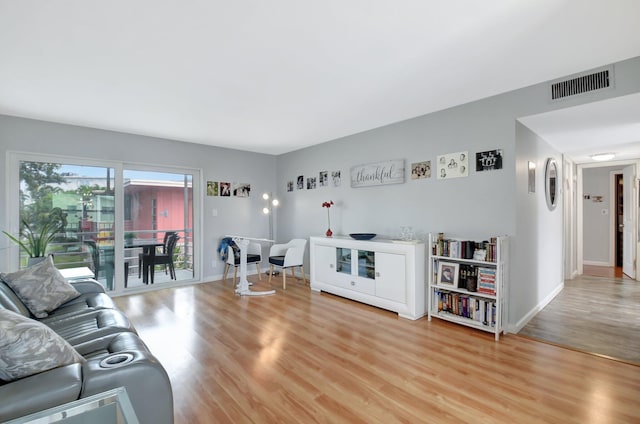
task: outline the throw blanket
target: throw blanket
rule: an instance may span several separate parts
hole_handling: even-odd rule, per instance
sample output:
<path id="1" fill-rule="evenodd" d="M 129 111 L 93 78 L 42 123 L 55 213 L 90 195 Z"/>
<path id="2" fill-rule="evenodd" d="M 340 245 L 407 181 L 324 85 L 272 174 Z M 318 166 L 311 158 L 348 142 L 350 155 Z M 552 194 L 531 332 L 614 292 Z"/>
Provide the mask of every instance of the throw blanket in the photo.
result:
<path id="1" fill-rule="evenodd" d="M 234 260 L 239 260 L 240 256 L 240 249 L 231 237 L 226 237 L 222 239 L 218 248 L 218 252 L 222 260 L 225 262 L 227 261 L 228 247 L 231 246 L 233 250 L 234 254 Z"/>

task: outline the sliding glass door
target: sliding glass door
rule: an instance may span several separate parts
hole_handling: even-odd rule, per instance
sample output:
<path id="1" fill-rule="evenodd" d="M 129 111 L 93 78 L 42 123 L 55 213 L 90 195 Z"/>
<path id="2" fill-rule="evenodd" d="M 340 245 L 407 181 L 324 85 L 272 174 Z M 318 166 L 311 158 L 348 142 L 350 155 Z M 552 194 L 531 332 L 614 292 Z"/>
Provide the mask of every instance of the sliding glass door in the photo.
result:
<path id="1" fill-rule="evenodd" d="M 123 173 L 124 191 L 124 256 L 126 271 L 127 287 L 134 287 L 143 285 L 189 280 L 194 279 L 193 230 L 193 175 L 189 174 L 148 171 L 125 169 Z"/>
<path id="2" fill-rule="evenodd" d="M 29 248 L 25 235 L 30 229 L 33 234 L 52 233 L 44 254 L 52 254 L 57 268 L 87 268 L 107 290 L 140 289 L 155 284 L 167 284 L 195 279 L 197 267 L 194 240 L 194 183 L 196 172 L 177 172 L 171 169 L 133 167 L 113 162 L 102 167 L 98 162 L 87 160 L 85 164 L 65 160 L 51 161 L 37 155 L 13 154 L 11 163 L 13 168 L 9 182 L 19 207 L 9 213 L 9 234 Z M 29 265 L 32 253 L 21 247 L 17 260 L 21 269 Z M 13 249 L 9 255 L 12 262 L 16 259 Z"/>
<path id="3" fill-rule="evenodd" d="M 19 194 L 20 235 L 14 235 L 23 241 L 27 248 L 32 247 L 40 240 L 49 239 L 49 243 L 39 252 L 27 252 L 25 248 L 20 250 L 20 267 L 26 267 L 31 260 L 29 256 L 38 256 L 42 254 L 53 255 L 54 262 L 59 269 L 85 267 L 90 269 L 107 290 L 114 290 L 114 252 L 115 222 L 114 167 L 81 166 L 50 162 L 20 161 L 19 170 Z M 31 234 L 32 238 L 24 238 L 25 234 Z"/>

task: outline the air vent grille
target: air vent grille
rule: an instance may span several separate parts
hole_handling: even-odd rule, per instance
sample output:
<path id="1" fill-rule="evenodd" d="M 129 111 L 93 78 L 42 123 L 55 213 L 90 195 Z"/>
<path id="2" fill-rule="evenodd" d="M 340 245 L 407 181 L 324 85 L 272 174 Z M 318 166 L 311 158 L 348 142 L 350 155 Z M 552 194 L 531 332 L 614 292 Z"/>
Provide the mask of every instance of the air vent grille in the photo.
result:
<path id="1" fill-rule="evenodd" d="M 558 82 L 551 85 L 551 90 L 552 100 L 556 100 L 583 93 L 610 87 L 611 83 L 609 69 L 602 71 Z"/>

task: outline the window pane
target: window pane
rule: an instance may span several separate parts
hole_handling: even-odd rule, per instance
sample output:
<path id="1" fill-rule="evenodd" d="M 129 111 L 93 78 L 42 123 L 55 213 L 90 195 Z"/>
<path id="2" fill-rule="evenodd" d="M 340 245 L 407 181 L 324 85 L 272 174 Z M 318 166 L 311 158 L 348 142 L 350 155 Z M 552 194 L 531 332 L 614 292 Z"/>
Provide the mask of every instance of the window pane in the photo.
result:
<path id="1" fill-rule="evenodd" d="M 125 249 L 124 254 L 127 272 L 127 287 L 139 287 L 145 284 L 153 284 L 194 279 L 193 260 L 193 204 L 192 175 L 186 174 L 124 170 L 125 227 Z M 172 233 L 178 237 L 169 252 Z"/>
<path id="2" fill-rule="evenodd" d="M 109 290 L 113 290 L 113 277 L 114 273 L 113 250 L 115 210 L 114 191 L 114 168 L 66 165 L 59 163 L 35 162 L 23 161 L 20 165 L 20 213 L 22 238 L 30 252 L 21 249 L 21 267 L 26 266 L 29 256 L 39 256 L 45 254 L 53 254 L 57 268 L 88 267 L 95 273 L 98 280 Z M 30 240 L 24 236 L 30 231 L 35 237 Z M 38 247 L 38 242 L 48 242 L 43 245 Z"/>

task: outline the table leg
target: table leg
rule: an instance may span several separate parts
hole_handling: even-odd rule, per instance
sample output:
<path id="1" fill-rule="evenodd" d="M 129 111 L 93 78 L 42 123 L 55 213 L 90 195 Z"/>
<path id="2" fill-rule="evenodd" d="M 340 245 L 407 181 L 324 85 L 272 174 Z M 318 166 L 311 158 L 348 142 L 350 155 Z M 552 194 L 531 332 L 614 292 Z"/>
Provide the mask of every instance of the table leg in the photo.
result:
<path id="1" fill-rule="evenodd" d="M 249 240 L 240 238 L 234 238 L 234 240 L 240 249 L 240 279 L 237 286 L 235 292 L 241 295 L 258 296 L 275 294 L 275 290 L 264 291 L 256 292 L 249 290 L 249 284 L 247 278 L 247 248 L 249 244 Z"/>

